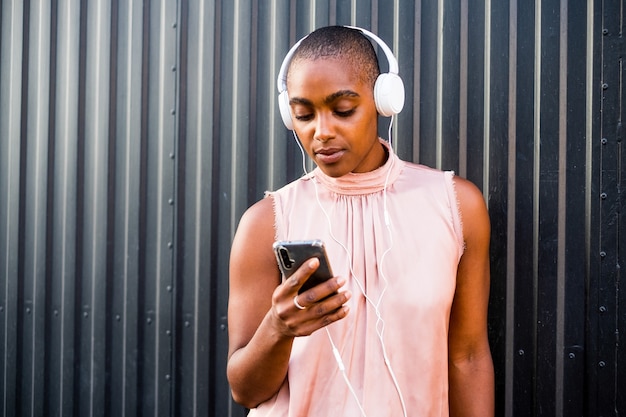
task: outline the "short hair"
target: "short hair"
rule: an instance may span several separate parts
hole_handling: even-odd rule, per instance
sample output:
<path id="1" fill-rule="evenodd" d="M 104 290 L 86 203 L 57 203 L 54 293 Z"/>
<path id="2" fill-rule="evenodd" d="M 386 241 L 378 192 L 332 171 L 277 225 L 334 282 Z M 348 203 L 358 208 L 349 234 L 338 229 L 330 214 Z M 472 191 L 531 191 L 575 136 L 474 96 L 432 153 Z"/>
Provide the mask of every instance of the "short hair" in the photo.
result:
<path id="1" fill-rule="evenodd" d="M 354 68 L 362 68 L 356 75 L 360 80 L 371 85 L 372 89 L 380 72 L 377 55 L 370 40 L 359 30 L 343 26 L 327 26 L 316 30 L 304 38 L 296 50 L 289 64 L 289 70 L 295 64 L 307 60 L 314 60 L 326 58 L 334 58 L 346 61 Z"/>

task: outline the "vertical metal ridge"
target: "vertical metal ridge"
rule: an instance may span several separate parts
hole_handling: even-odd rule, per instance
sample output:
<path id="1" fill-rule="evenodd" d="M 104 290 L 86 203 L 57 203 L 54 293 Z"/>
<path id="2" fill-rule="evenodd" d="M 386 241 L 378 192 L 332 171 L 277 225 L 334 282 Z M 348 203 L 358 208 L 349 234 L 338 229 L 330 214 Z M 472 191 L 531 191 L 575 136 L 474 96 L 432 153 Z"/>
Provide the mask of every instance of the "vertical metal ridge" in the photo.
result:
<path id="1" fill-rule="evenodd" d="M 115 267 L 115 249 L 117 243 L 115 239 L 116 223 L 115 225 L 116 211 L 108 209 L 109 206 L 117 207 L 117 184 L 115 177 L 118 149 L 116 139 L 117 132 L 115 128 L 118 123 L 117 103 L 118 99 L 118 74 L 116 70 L 118 65 L 119 45 L 118 39 L 119 25 L 119 0 L 111 0 L 109 8 L 109 18 L 107 27 L 109 41 L 107 70 L 108 74 L 106 117 L 108 128 L 106 134 L 107 157 L 105 161 L 107 184 L 104 192 L 107 208 L 104 213 L 105 222 L 104 233 L 105 237 L 104 242 L 105 257 L 102 268 L 105 280 L 114 275 Z M 104 342 L 102 372 L 110 375 L 114 366 L 113 359 L 113 347 L 114 321 L 107 318 L 112 316 L 114 303 L 113 292 L 113 286 L 106 284 L 103 289 L 103 315 L 102 332 L 104 336 Z M 103 383 L 102 392 L 102 407 L 105 414 L 112 414 L 113 385 Z"/>
<path id="2" fill-rule="evenodd" d="M 400 18 L 399 14 L 400 8 L 400 0 L 394 0 L 393 7 L 393 14 L 392 37 L 392 52 L 397 58 L 400 48 Z M 399 142 L 396 140 L 392 140 L 393 132 L 398 132 L 398 115 L 394 115 L 390 121 L 389 129 L 388 139 L 390 144 L 397 153 Z"/>
<path id="3" fill-rule="evenodd" d="M 567 0 L 560 0 L 559 57 L 559 126 L 558 138 L 559 142 L 558 169 L 558 192 L 557 203 L 559 216 L 557 222 L 557 277 L 556 312 L 556 368 L 555 407 L 557 415 L 563 415 L 564 373 L 565 338 L 565 274 L 566 239 L 567 197 L 567 138 L 568 104 L 567 85 L 568 73 L 567 69 L 568 55 L 568 7 Z"/>
<path id="4" fill-rule="evenodd" d="M 143 82 L 141 78 L 144 12 L 142 2 L 132 1 L 121 2 L 119 7 L 118 42 L 118 88 L 127 94 L 118 94 L 116 106 L 119 115 L 117 119 L 117 129 L 116 182 L 122 182 L 116 188 L 116 209 L 117 213 L 116 224 L 115 271 L 115 275 L 119 280 L 120 288 L 113 297 L 117 300 L 115 319 L 119 324 L 116 328 L 116 335 L 120 338 L 118 344 L 113 347 L 121 364 L 118 368 L 112 370 L 112 375 L 119 375 L 121 383 L 114 387 L 120 397 L 119 410 L 122 416 L 132 413 L 138 386 L 136 374 L 139 365 L 128 359 L 134 350 L 132 332 L 133 325 L 137 325 L 138 302 L 137 295 L 139 285 L 135 277 L 140 271 L 137 246 L 141 237 L 136 234 L 140 229 L 139 214 L 133 212 L 141 203 L 140 179 L 142 170 L 141 157 L 141 126 L 142 88 Z"/>
<path id="5" fill-rule="evenodd" d="M 80 344 L 81 354 L 80 369 L 80 377 L 77 381 L 81 395 L 81 412 L 94 413 L 105 406 L 106 400 L 105 385 L 100 376 L 106 370 L 106 326 L 107 308 L 106 285 L 106 262 L 108 226 L 107 221 L 107 212 L 111 134 L 110 127 L 111 40 L 111 7 L 109 3 L 99 3 L 86 8 L 86 22 L 84 35 L 86 40 L 85 85 L 84 138 L 83 156 L 85 161 L 84 169 L 81 173 L 84 177 L 84 200 L 80 202 L 85 224 L 81 238 L 83 261 L 82 267 L 79 273 L 83 281 L 81 295 L 80 314 L 83 339 Z"/>
<path id="6" fill-rule="evenodd" d="M 88 191 L 86 209 L 86 217 L 91 224 L 84 242 L 88 252 L 87 261 L 88 270 L 84 270 L 84 276 L 88 282 L 88 307 L 85 312 L 89 315 L 87 331 L 89 335 L 87 346 L 88 361 L 83 362 L 87 368 L 88 391 L 87 406 L 91 415 L 104 404 L 99 381 L 99 374 L 104 368 L 103 348 L 96 343 L 103 337 L 102 329 L 106 315 L 106 301 L 102 289 L 107 285 L 102 282 L 106 275 L 106 268 L 100 253 L 106 253 L 106 208 L 107 176 L 108 161 L 109 125 L 108 117 L 109 103 L 109 86 L 110 78 L 109 67 L 106 63 L 110 57 L 110 22 L 111 14 L 110 5 L 99 2 L 92 11 L 87 10 L 94 28 L 88 32 L 92 35 L 93 67 L 87 69 L 87 77 L 93 82 L 93 95 L 87 94 L 87 110 L 86 131 L 88 135 L 85 150 L 89 166 L 85 173 Z"/>
<path id="7" fill-rule="evenodd" d="M 535 7 L 534 54 L 535 58 L 534 65 L 534 81 L 533 91 L 534 95 L 533 140 L 533 171 L 532 176 L 533 180 L 532 193 L 532 216 L 533 220 L 532 263 L 533 309 L 533 350 L 537 352 L 537 342 L 539 311 L 538 312 L 539 304 L 539 236 L 539 219 L 540 201 L 539 197 L 540 187 L 540 177 L 541 129 L 541 43 L 542 28 L 541 24 L 542 0 L 535 0 Z M 533 370 L 534 380 L 536 380 L 538 360 L 536 353 L 533 356 Z M 533 388 L 533 402 L 536 402 L 537 395 L 536 384 Z M 533 409 L 537 406 L 534 403 Z"/>
<path id="8" fill-rule="evenodd" d="M 238 102 L 235 98 L 239 97 L 240 93 L 239 88 L 240 76 L 240 55 L 237 50 L 240 40 L 241 35 L 240 22 L 240 0 L 234 0 L 234 19 L 232 27 L 233 45 L 233 61 L 232 65 L 233 71 L 233 76 L 232 93 L 233 99 L 231 105 L 232 143 L 232 148 L 230 158 L 230 174 L 232 179 L 236 179 L 239 167 L 237 162 L 240 144 L 239 133 L 239 124 L 237 118 L 238 113 L 237 108 Z M 236 181 L 232 181 L 230 191 L 232 203 L 229 218 L 231 232 L 236 229 L 237 221 L 237 194 L 235 188 L 237 184 Z"/>
<path id="9" fill-rule="evenodd" d="M 137 372 L 136 389 L 138 396 L 148 391 L 150 382 L 148 378 L 142 376 L 148 374 L 147 368 L 148 360 L 146 350 L 148 343 L 147 330 L 143 324 L 146 320 L 148 303 L 147 288 L 149 266 L 150 258 L 148 237 L 149 220 L 146 215 L 149 204 L 148 188 L 149 168 L 149 160 L 148 147 L 150 135 L 149 112 L 150 83 L 152 75 L 150 71 L 150 50 L 154 42 L 151 37 L 150 25 L 152 4 L 144 2 L 141 17 L 141 106 L 139 135 L 140 139 L 139 150 L 140 157 L 139 162 L 139 211 L 145 215 L 139 217 L 138 230 L 138 268 L 137 285 L 138 289 L 137 306 L 137 351 L 144 353 L 137 358 Z M 144 405 L 140 403 L 138 398 L 138 411 L 145 412 L 146 407 L 150 405 L 146 400 Z"/>
<path id="10" fill-rule="evenodd" d="M 20 351 L 17 346 L 19 307 L 20 302 L 17 295 L 19 291 L 18 274 L 20 252 L 20 209 L 20 186 L 21 157 L 21 134 L 22 125 L 20 118 L 25 105 L 21 88 L 24 82 L 23 63 L 28 60 L 24 50 L 24 39 L 21 35 L 24 31 L 24 6 L 22 2 L 11 2 L 9 7 L 2 7 L 0 11 L 0 52 L 2 56 L 0 63 L 0 90 L 9 92 L 0 99 L 0 152 L 0 163 L 0 174 L 6 173 L 6 182 L 0 175 L 0 190 L 5 190 L 0 208 L 0 213 L 4 213 L 0 230 L 6 234 L 3 238 L 4 253 L 0 256 L 5 268 L 1 272 L 5 278 L 2 285 L 3 297 L 0 302 L 3 309 L 0 313 L 0 319 L 3 324 L 0 334 L 2 345 L 2 355 L 0 359 L 0 367 L 2 372 L 0 414 L 9 415 L 9 407 L 14 405 L 18 398 L 19 384 L 17 358 Z"/>
<path id="11" fill-rule="evenodd" d="M 584 224 L 585 230 L 586 274 L 587 278 L 591 276 L 591 251 L 593 247 L 591 233 L 593 186 L 593 172 L 594 168 L 593 153 L 593 143 L 594 99 L 594 43 L 593 34 L 595 30 L 594 25 L 594 0 L 586 0 L 587 12 L 587 24 L 586 33 L 588 34 L 586 48 L 587 52 L 586 73 L 586 105 L 585 109 L 586 129 L 586 141 L 585 145 L 586 159 L 585 182 L 584 186 L 585 192 L 585 219 Z"/>
<path id="12" fill-rule="evenodd" d="M 392 37 L 392 51 L 395 56 L 397 56 L 400 49 L 400 4 L 399 0 L 394 0 L 393 5 L 393 14 Z"/>
<path id="13" fill-rule="evenodd" d="M 491 24 L 491 0 L 485 0 L 484 51 L 484 89 L 483 94 L 484 100 L 483 131 L 483 172 L 482 185 L 483 197 L 487 203 L 489 199 L 490 189 L 490 143 L 491 139 L 490 135 L 491 113 Z"/>
<path id="14" fill-rule="evenodd" d="M 193 416 L 197 415 L 198 403 L 198 386 L 199 340 L 198 336 L 200 323 L 199 316 L 200 296 L 201 262 L 202 257 L 201 248 L 201 233 L 197 229 L 194 238 L 194 249 L 193 282 L 195 290 L 193 299 L 194 303 L 193 309 L 195 319 L 193 324 L 194 328 L 193 349 L 193 374 L 192 378 L 193 384 L 192 404 Z M 202 93 L 204 90 L 204 84 L 203 80 L 205 71 L 205 59 L 204 55 L 205 47 L 205 25 L 203 24 L 206 15 L 205 10 L 205 1 L 198 2 L 198 19 L 202 22 L 198 26 L 198 61 L 197 82 L 198 87 L 197 108 L 202 110 L 204 96 Z M 195 222 L 199 226 L 202 222 L 202 165 L 204 154 L 203 149 L 203 141 L 198 139 L 196 153 L 196 169 L 194 181 L 196 185 L 195 194 L 196 197 L 194 210 Z M 201 115 L 197 117 L 196 124 L 197 134 L 204 133 L 203 118 Z M 207 103 L 210 107 L 212 103 Z"/>
<path id="15" fill-rule="evenodd" d="M 468 157 L 467 153 L 468 135 L 468 72 L 469 58 L 468 60 L 469 50 L 468 46 L 469 36 L 468 13 L 469 11 L 468 0 L 460 0 L 461 9 L 460 24 L 459 32 L 460 52 L 459 69 L 460 73 L 459 102 L 459 176 L 467 178 L 467 169 Z"/>
<path id="16" fill-rule="evenodd" d="M 442 129 L 443 117 L 443 54 L 444 42 L 443 35 L 444 13 L 444 0 L 437 0 L 437 32 L 436 36 L 437 42 L 437 51 L 436 55 L 437 59 L 436 92 L 436 129 L 435 136 L 436 148 L 435 167 L 441 169 L 442 165 L 443 141 Z"/>
<path id="17" fill-rule="evenodd" d="M 224 6 L 221 1 L 216 1 L 214 14 L 215 18 L 214 38 L 213 73 L 214 79 L 212 84 L 213 92 L 212 101 L 214 121 L 210 134 L 212 141 L 210 161 L 211 171 L 210 187 L 214 194 L 220 194 L 221 173 L 219 167 L 220 157 L 222 146 L 220 142 L 223 120 L 227 117 L 221 107 L 222 94 L 219 80 L 223 80 L 223 72 L 221 68 L 222 61 L 225 60 L 225 54 L 222 47 L 223 39 L 226 35 L 222 21 L 224 13 L 223 8 Z M 221 218 L 221 213 L 219 209 L 221 205 L 220 199 L 211 198 L 210 203 L 210 237 L 211 241 L 210 248 L 210 265 L 209 274 L 214 276 L 219 274 L 220 268 L 216 260 L 219 259 L 219 245 L 215 244 L 221 236 L 221 229 L 217 226 Z M 215 299 L 218 293 L 213 284 L 209 292 L 210 296 L 208 322 L 210 328 L 209 340 L 214 343 L 210 345 L 208 357 L 209 362 L 209 370 L 213 372 L 217 367 L 215 363 L 218 356 L 215 348 L 217 328 L 219 321 L 218 315 L 219 311 Z M 221 381 L 212 378 L 207 384 L 210 391 L 210 397 L 214 399 Z M 232 403 L 229 399 L 223 407 L 226 411 L 228 416 L 232 415 Z M 232 238 L 228 236 L 228 243 Z M 218 404 L 213 409 L 218 409 Z M 223 381 L 227 387 L 227 381 Z"/>
<path id="18" fill-rule="evenodd" d="M 123 301 L 121 319 L 122 336 L 121 345 L 121 368 L 125 370 L 127 365 L 127 346 L 128 307 L 129 263 L 125 255 L 122 259 L 121 275 L 122 285 L 121 297 Z M 123 185 L 123 202 L 121 220 L 122 226 L 121 252 L 125 254 L 129 253 L 130 215 L 130 191 L 131 181 L 127 180 Z M 132 62 L 133 41 L 132 37 L 133 31 L 133 18 L 128 19 L 127 27 L 120 30 L 120 36 L 123 30 L 128 30 L 127 41 L 128 47 L 122 65 L 126 64 L 126 70 L 122 67 L 120 71 L 126 79 L 121 81 L 119 85 L 125 82 L 123 86 L 127 91 L 132 91 L 131 85 L 132 81 L 132 74 L 130 62 Z M 131 122 L 128 116 L 122 122 L 118 121 L 121 125 L 122 136 L 127 140 L 123 149 L 123 159 L 120 164 L 124 172 L 129 176 L 130 170 Z M 122 417 L 126 416 L 127 394 L 127 389 L 121 389 L 120 405 Z M 134 1 L 125 2 L 126 6 L 125 12 L 130 16 L 134 15 L 132 13 Z M 130 105 L 132 95 L 128 94 L 125 101 L 121 103 L 128 112 Z M 122 386 L 127 387 L 127 374 L 124 370 L 121 376 Z"/>
<path id="19" fill-rule="evenodd" d="M 269 30 L 270 36 L 269 57 L 270 55 L 268 81 L 270 86 L 275 86 L 278 70 L 277 59 L 279 55 L 278 50 L 278 30 L 282 26 L 278 24 L 278 14 L 276 1 L 272 1 L 270 6 L 272 10 L 271 12 L 270 21 L 271 26 Z M 281 126 L 276 121 L 280 116 L 277 112 L 277 101 L 276 96 L 270 93 L 268 97 L 269 127 L 270 134 L 275 138 L 278 136 L 278 130 Z M 270 139 L 270 143 L 268 155 L 267 174 L 269 179 L 269 189 L 274 189 L 278 185 L 274 183 L 273 168 L 277 162 L 276 147 L 274 143 L 274 139 Z M 277 94 L 275 87 L 268 90 Z M 289 44 L 287 47 L 290 48 Z"/>
<path id="20" fill-rule="evenodd" d="M 59 82 L 56 98 L 60 115 L 59 120 L 55 127 L 55 135 L 56 141 L 54 155 L 59 163 L 55 163 L 55 175 L 59 178 L 55 182 L 55 193 L 59 195 L 57 209 L 61 212 L 55 215 L 55 219 L 60 218 L 58 230 L 59 237 L 53 236 L 60 253 L 58 269 L 52 271 L 54 275 L 58 271 L 60 284 L 59 343 L 58 384 L 58 414 L 63 415 L 72 393 L 73 374 L 68 364 L 73 362 L 72 339 L 66 336 L 73 332 L 70 321 L 75 313 L 71 302 L 74 297 L 74 289 L 71 277 L 76 275 L 75 265 L 72 261 L 76 251 L 74 236 L 75 205 L 70 204 L 76 193 L 76 165 L 75 161 L 77 137 L 76 109 L 78 105 L 78 90 L 74 82 L 78 77 L 78 51 L 79 35 L 76 24 L 79 20 L 79 6 L 74 2 L 68 1 L 59 6 L 58 17 L 59 44 L 56 77 Z"/>
<path id="21" fill-rule="evenodd" d="M 47 193 L 48 140 L 49 136 L 48 127 L 49 85 L 50 43 L 47 36 L 50 32 L 50 4 L 41 1 L 29 17 L 35 23 L 29 27 L 35 41 L 29 47 L 29 54 L 32 50 L 33 60 L 29 60 L 29 71 L 33 71 L 32 83 L 29 74 L 29 88 L 28 95 L 29 119 L 34 128 L 27 135 L 31 163 L 27 169 L 32 178 L 28 182 L 27 188 L 32 191 L 32 204 L 26 215 L 31 222 L 30 229 L 27 221 L 27 236 L 33 239 L 26 257 L 31 260 L 31 266 L 26 272 L 25 276 L 28 281 L 25 287 L 25 297 L 30 298 L 27 329 L 28 333 L 28 359 L 30 368 L 25 375 L 29 391 L 25 393 L 28 403 L 28 409 L 23 411 L 35 415 L 42 411 L 42 379 L 40 373 L 43 369 L 43 352 L 37 340 L 46 340 L 41 320 L 45 317 L 45 276 Z"/>
<path id="22" fill-rule="evenodd" d="M 516 207 L 517 141 L 517 80 L 516 76 L 517 66 L 517 43 L 518 39 L 517 12 L 517 0 L 511 0 L 509 7 L 509 65 L 508 80 L 509 96 L 507 120 L 508 124 L 508 164 L 507 183 L 508 187 L 507 194 L 507 230 L 506 239 L 507 251 L 506 274 L 506 293 L 505 298 L 506 302 L 505 351 L 505 367 L 504 372 L 505 380 L 513 381 L 515 377 L 514 372 L 514 344 L 515 334 L 514 330 L 516 321 L 514 304 L 515 296 L 515 281 L 516 253 L 515 248 L 516 238 Z M 513 384 L 508 383 L 504 390 L 505 416 L 510 417 L 514 416 L 513 401 L 514 397 Z"/>
<path id="23" fill-rule="evenodd" d="M 164 274 L 162 270 L 163 261 L 164 235 L 164 180 L 163 176 L 165 161 L 165 138 L 166 100 L 164 91 L 165 85 L 165 38 L 166 34 L 165 9 L 166 2 L 161 0 L 157 16 L 158 38 L 157 64 L 156 73 L 158 90 L 156 96 L 156 104 L 158 121 L 156 134 L 157 138 L 156 149 L 156 188 L 155 211 L 156 231 L 155 262 L 154 303 L 155 307 L 154 322 L 155 329 L 154 334 L 154 381 L 153 385 L 154 405 L 154 416 L 158 417 L 158 411 L 161 407 L 162 399 L 160 392 L 162 386 L 161 373 L 161 363 L 160 359 L 162 347 L 160 343 L 160 336 L 162 324 L 161 310 L 162 306 L 161 289 Z"/>
<path id="24" fill-rule="evenodd" d="M 73 376 L 72 397 L 82 399 L 74 403 L 74 412 L 84 412 L 84 398 L 89 396 L 83 395 L 83 363 L 85 355 L 82 349 L 83 338 L 86 334 L 82 326 L 84 308 L 83 281 L 86 254 L 83 245 L 87 228 L 85 204 L 87 194 L 86 187 L 87 182 L 85 178 L 86 169 L 87 115 L 87 86 L 88 38 L 87 34 L 88 18 L 88 7 L 81 7 L 78 13 L 78 62 L 77 93 L 76 126 L 77 136 L 76 153 L 77 157 L 75 186 L 76 190 L 75 213 L 76 211 L 75 227 L 73 239 L 80 250 L 76 251 L 74 268 L 79 279 L 75 279 L 75 291 L 72 306 L 74 313 L 72 320 L 74 328 L 74 338 L 71 342 L 74 356 L 75 365 L 73 369 Z"/>
<path id="25" fill-rule="evenodd" d="M 413 96 L 414 98 L 412 118 L 414 122 L 412 140 L 413 147 L 412 157 L 413 161 L 420 161 L 420 151 L 421 139 L 420 134 L 421 130 L 420 115 L 421 107 L 420 102 L 421 82 L 421 44 L 422 40 L 421 33 L 421 23 L 422 19 L 421 6 L 421 0 L 417 0 L 415 3 L 415 26 L 413 35 L 414 39 L 413 43 L 414 45 L 413 53 L 414 57 L 413 82 Z"/>

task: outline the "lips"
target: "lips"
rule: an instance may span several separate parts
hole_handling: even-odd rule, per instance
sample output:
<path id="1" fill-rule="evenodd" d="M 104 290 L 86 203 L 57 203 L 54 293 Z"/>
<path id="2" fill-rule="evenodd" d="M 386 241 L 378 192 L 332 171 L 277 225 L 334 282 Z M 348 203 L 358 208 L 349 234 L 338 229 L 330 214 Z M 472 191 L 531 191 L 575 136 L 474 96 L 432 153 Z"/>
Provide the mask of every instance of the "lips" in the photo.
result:
<path id="1" fill-rule="evenodd" d="M 326 164 L 332 164 L 338 162 L 345 153 L 345 150 L 338 148 L 323 148 L 316 151 L 315 152 L 316 159 L 320 162 Z"/>

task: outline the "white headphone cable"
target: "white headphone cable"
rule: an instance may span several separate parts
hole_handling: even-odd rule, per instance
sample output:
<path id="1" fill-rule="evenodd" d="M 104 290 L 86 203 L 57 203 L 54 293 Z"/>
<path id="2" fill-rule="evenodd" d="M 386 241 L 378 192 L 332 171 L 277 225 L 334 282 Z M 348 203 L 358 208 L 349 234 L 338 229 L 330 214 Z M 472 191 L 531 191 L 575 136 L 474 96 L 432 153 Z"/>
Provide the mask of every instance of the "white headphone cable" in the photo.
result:
<path id="1" fill-rule="evenodd" d="M 384 342 L 384 333 L 385 323 L 379 308 L 388 287 L 388 281 L 383 269 L 385 259 L 387 255 L 393 247 L 393 235 L 391 229 L 391 221 L 387 209 L 387 188 L 393 165 L 396 161 L 392 157 L 393 150 L 392 145 L 392 127 L 395 116 L 391 116 L 388 131 L 390 153 L 389 158 L 391 158 L 390 165 L 387 171 L 385 182 L 383 188 L 383 200 L 384 220 L 389 236 L 390 244 L 381 257 L 379 265 L 379 272 L 384 284 L 383 288 L 376 303 L 370 298 L 354 272 L 352 258 L 350 252 L 346 247 L 334 234 L 332 230 L 332 223 L 329 215 L 323 206 L 320 199 L 316 180 L 312 179 L 315 190 L 316 198 L 318 205 L 322 211 L 327 221 L 331 238 L 344 250 L 348 258 L 348 263 L 351 275 L 366 300 L 374 309 L 377 318 L 376 325 L 376 332 L 380 342 L 384 361 L 397 392 L 403 409 L 403 415 L 406 417 L 407 413 L 405 402 L 394 371 L 387 354 Z M 338 351 L 327 328 L 326 329 L 327 333 L 338 365 L 349 388 L 356 400 L 363 415 L 364 411 L 349 380 L 346 375 L 344 366 Z M 301 151 L 302 159 L 302 166 L 305 175 L 310 175 L 306 168 L 306 154 L 294 130 L 292 132 L 297 144 Z"/>
<path id="2" fill-rule="evenodd" d="M 364 409 L 347 375 L 344 364 L 339 351 L 334 342 L 327 327 L 324 327 L 325 330 L 329 339 L 332 349 L 333 354 L 338 365 L 338 367 L 348 388 L 356 402 L 359 408 L 362 417 L 367 417 Z"/>

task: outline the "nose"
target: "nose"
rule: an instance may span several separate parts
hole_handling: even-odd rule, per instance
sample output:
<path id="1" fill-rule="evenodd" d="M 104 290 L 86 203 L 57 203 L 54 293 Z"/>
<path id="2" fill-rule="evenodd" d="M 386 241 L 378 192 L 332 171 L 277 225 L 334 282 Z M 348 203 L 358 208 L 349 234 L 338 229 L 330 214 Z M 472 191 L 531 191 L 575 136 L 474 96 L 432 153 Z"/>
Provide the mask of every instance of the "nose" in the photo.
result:
<path id="1" fill-rule="evenodd" d="M 314 139 L 324 143 L 334 137 L 334 133 L 332 121 L 332 114 L 328 114 L 325 112 L 318 113 L 316 126 L 315 131 Z"/>

